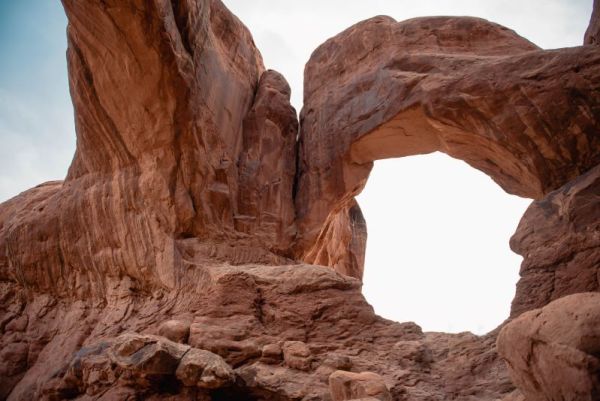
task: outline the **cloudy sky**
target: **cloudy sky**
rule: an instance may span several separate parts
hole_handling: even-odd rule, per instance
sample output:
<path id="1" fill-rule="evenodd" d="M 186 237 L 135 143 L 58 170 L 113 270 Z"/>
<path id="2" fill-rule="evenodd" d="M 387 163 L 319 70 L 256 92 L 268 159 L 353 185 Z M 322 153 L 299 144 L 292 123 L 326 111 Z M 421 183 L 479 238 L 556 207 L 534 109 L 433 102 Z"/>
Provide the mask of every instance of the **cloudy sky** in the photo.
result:
<path id="1" fill-rule="evenodd" d="M 486 176 L 461 162 L 439 154 L 377 162 L 366 189 L 359 198 L 369 226 L 369 236 L 364 291 L 367 298 L 383 317 L 401 321 L 414 320 L 428 330 L 487 332 L 506 318 L 514 290 L 520 258 L 509 250 L 508 241 L 529 201 L 507 195 Z M 43 181 L 63 178 L 73 155 L 75 143 L 72 110 L 68 89 L 65 54 L 66 48 L 66 19 L 58 0 L 0 0 L 0 195 L 1 202 Z M 399 20 L 428 15 L 471 15 L 502 23 L 545 49 L 575 46 L 581 43 L 592 10 L 592 0 L 293 0 L 224 0 L 225 4 L 251 29 L 267 66 L 284 73 L 293 89 L 292 103 L 299 110 L 302 104 L 303 67 L 313 50 L 325 40 L 358 21 L 377 15 L 389 15 Z"/>

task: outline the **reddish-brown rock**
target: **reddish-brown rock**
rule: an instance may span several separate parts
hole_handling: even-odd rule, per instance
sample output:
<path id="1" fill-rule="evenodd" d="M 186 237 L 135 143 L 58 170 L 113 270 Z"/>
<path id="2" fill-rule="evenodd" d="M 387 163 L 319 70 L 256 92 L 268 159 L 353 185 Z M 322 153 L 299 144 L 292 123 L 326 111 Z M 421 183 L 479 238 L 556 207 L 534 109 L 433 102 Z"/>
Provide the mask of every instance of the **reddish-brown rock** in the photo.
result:
<path id="1" fill-rule="evenodd" d="M 253 265 L 237 266 L 206 264 L 188 276 L 187 280 L 197 282 L 199 287 L 180 293 L 163 290 L 152 294 L 139 294 L 126 279 L 102 301 L 92 299 L 74 302 L 36 293 L 29 300 L 23 288 L 5 285 L 1 299 L 2 321 L 12 321 L 9 310 L 20 308 L 19 315 L 30 317 L 25 332 L 4 330 L 0 342 L 2 351 L 19 357 L 8 357 L 0 364 L 11 376 L 0 376 L 1 388 L 10 391 L 10 400 L 53 399 L 100 399 L 105 392 L 131 392 L 139 397 L 166 396 L 165 389 L 176 392 L 180 399 L 187 399 L 191 387 L 207 396 L 222 397 L 270 397 L 282 400 L 320 399 L 329 393 L 328 378 L 333 369 L 351 369 L 356 372 L 368 371 L 379 374 L 389 383 L 395 383 L 389 390 L 393 396 L 424 400 L 433 396 L 442 399 L 447 394 L 474 394 L 482 400 L 493 400 L 499 395 L 513 390 L 505 369 L 493 350 L 495 336 L 484 337 L 444 334 L 423 334 L 417 325 L 395 323 L 377 317 L 361 295 L 359 281 L 339 274 L 326 267 L 306 265 L 275 266 Z M 217 354 L 231 365 L 236 376 L 235 383 L 216 389 L 195 386 L 156 387 L 155 383 L 176 383 L 179 358 L 189 347 Z M 158 325 L 170 319 L 191 322 L 190 345 L 179 344 L 151 334 Z M 280 341 L 287 342 L 288 362 L 272 360 L 267 364 L 261 362 L 263 348 Z M 391 352 L 399 341 L 421 343 L 422 352 L 412 362 L 410 354 Z M 295 344 L 310 344 L 310 355 L 306 358 L 306 349 Z M 288 368 L 289 361 L 303 362 L 307 360 L 311 363 L 295 365 Z M 227 302 L 213 294 L 229 293 Z M 139 362 L 130 356 L 141 351 Z M 111 361 L 118 362 L 118 370 L 111 368 Z M 153 363 L 158 360 L 167 362 L 158 366 Z M 113 356 L 115 350 L 128 349 Z M 428 352 L 429 363 L 422 358 Z M 124 343 L 139 345 L 127 348 Z"/>
<path id="2" fill-rule="evenodd" d="M 600 45 L 600 0 L 594 0 L 593 11 L 588 28 L 585 33 L 584 44 L 593 45 Z"/>
<path id="3" fill-rule="evenodd" d="M 511 315 L 516 316 L 525 311 L 542 307 L 552 301 L 570 294 L 600 290 L 600 165 L 548 195 L 542 200 L 533 202 L 524 215 L 511 241 L 511 248 L 524 257 L 520 272 L 521 277 L 518 283 L 515 297 L 513 301 Z"/>
<path id="4" fill-rule="evenodd" d="M 298 254 L 306 262 L 324 264 L 360 278 L 362 274 L 361 256 L 353 257 L 346 251 L 354 238 L 363 236 L 346 234 L 339 227 L 353 227 L 350 208 L 355 208 L 353 197 L 364 187 L 374 160 L 442 151 L 485 172 L 509 193 L 538 199 L 600 163 L 600 53 L 594 46 L 549 51 L 542 50 L 504 27 L 477 18 L 447 17 L 420 18 L 399 22 L 387 17 L 375 17 L 352 27 L 324 43 L 312 55 L 305 69 L 304 105 L 301 116 L 299 179 L 296 201 L 299 230 Z"/>
<path id="5" fill-rule="evenodd" d="M 183 357 L 180 361 L 176 371 L 176 376 L 185 386 L 195 386 L 206 389 L 214 389 L 229 386 L 235 381 L 235 374 L 229 365 L 219 356 L 204 350 L 194 349 L 190 349 Z"/>
<path id="6" fill-rule="evenodd" d="M 415 323 L 396 323 L 377 317 L 360 292 L 367 227 L 354 196 L 362 189 L 375 159 L 442 150 L 488 173 L 507 191 L 541 199 L 530 207 L 511 243 L 525 258 L 513 308 L 513 316 L 570 293 L 597 290 L 598 191 L 600 54 L 596 45 L 545 52 L 507 29 L 480 19 L 450 17 L 420 18 L 399 23 L 382 16 L 358 24 L 317 48 L 307 67 L 302 132 L 298 139 L 295 112 L 289 103 L 290 89 L 282 75 L 266 69 L 248 31 L 218 0 L 105 0 L 63 0 L 69 21 L 69 73 L 76 118 L 77 150 L 66 180 L 39 185 L 0 205 L 0 400 L 41 400 L 320 400 L 332 398 L 328 379 L 345 371 L 341 386 L 334 383 L 334 396 L 403 400 L 523 401 L 496 350 L 497 330 L 487 335 L 424 333 Z M 517 370 L 515 381 L 527 393 L 527 377 L 531 364 Z M 532 322 L 517 320 L 506 333 L 517 333 Z M 560 319 L 562 309 L 548 308 L 549 320 Z M 563 332 L 567 347 L 581 349 Z M 560 395 L 578 394 L 563 387 Z M 576 370 L 585 384 L 585 369 Z"/>
<path id="7" fill-rule="evenodd" d="M 333 401 L 339 401 L 365 399 L 370 397 L 377 400 L 384 401 L 392 401 L 389 391 L 382 377 L 371 372 L 367 372 L 355 373 L 343 371 L 335 371 L 329 378 L 329 385 Z"/>
<path id="8" fill-rule="evenodd" d="M 283 359 L 286 365 L 291 368 L 300 370 L 307 371 L 311 369 L 311 352 L 308 346 L 304 342 L 300 341 L 285 341 L 282 347 Z"/>
<path id="9" fill-rule="evenodd" d="M 186 322 L 177 320 L 168 320 L 160 325 L 158 332 L 159 335 L 167 338 L 172 341 L 180 343 L 187 343 L 189 338 L 190 330 L 190 324 Z"/>
<path id="10" fill-rule="evenodd" d="M 600 394 L 600 361 L 598 357 L 600 350 L 600 293 L 581 293 L 564 297 L 544 307 L 523 314 L 503 328 L 498 338 L 498 352 L 506 360 L 513 380 L 528 401 L 549 401 L 554 400 L 577 401 L 596 401 Z"/>
<path id="11" fill-rule="evenodd" d="M 262 60 L 247 29 L 218 0 L 170 1 L 112 1 L 102 2 L 65 0 L 64 5 L 69 21 L 69 73 L 76 118 L 77 150 L 66 180 L 35 189 L 2 205 L 1 253 L 0 276 L 14 278 L 31 289 L 81 298 L 105 296 L 107 283 L 128 275 L 139 289 L 176 288 L 189 264 L 187 252 L 192 252 L 194 257 L 238 263 L 256 262 L 283 264 L 295 233 L 292 194 L 295 166 L 296 115 L 289 102 L 290 88 L 278 72 L 264 71 Z"/>

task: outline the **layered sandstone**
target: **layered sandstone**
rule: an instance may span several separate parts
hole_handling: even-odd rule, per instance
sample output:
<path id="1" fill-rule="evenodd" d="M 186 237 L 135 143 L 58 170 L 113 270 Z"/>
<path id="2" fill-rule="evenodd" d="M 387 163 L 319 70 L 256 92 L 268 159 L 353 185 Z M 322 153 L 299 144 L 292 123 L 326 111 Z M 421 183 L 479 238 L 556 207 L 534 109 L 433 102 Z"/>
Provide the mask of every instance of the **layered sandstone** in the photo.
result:
<path id="1" fill-rule="evenodd" d="M 594 0 L 593 12 L 590 21 L 588 28 L 585 33 L 584 44 L 589 45 L 600 45 L 600 4 L 599 0 Z"/>
<path id="2" fill-rule="evenodd" d="M 362 266 L 353 261 L 362 259 L 344 251 L 354 235 L 338 235 L 335 226 L 353 226 L 347 216 L 354 197 L 364 188 L 374 160 L 442 151 L 485 172 L 509 193 L 538 199 L 600 163 L 600 62 L 600 54 L 595 46 L 556 50 L 542 50 L 508 29 L 481 19 L 449 17 L 420 18 L 399 22 L 387 17 L 376 17 L 357 24 L 321 45 L 312 55 L 305 69 L 304 107 L 301 116 L 299 179 L 296 201 L 299 230 L 298 254 L 306 261 L 329 265 L 343 273 L 362 277 Z"/>
<path id="3" fill-rule="evenodd" d="M 165 291 L 146 293 L 135 286 L 130 279 L 123 279 L 117 286 L 109 288 L 105 299 L 89 299 L 75 302 L 43 294 L 29 295 L 25 289 L 4 283 L 2 289 L 2 372 L 0 386 L 9 400 L 56 399 L 101 400 L 128 399 L 134 397 L 182 399 L 314 400 L 329 399 L 329 378 L 335 371 L 372 372 L 381 376 L 394 399 L 443 400 L 449 394 L 466 399 L 493 399 L 514 390 L 502 362 L 494 352 L 495 335 L 480 337 L 467 333 L 456 335 L 424 332 L 415 324 L 390 322 L 375 315 L 360 293 L 360 282 L 324 267 L 308 265 L 273 266 L 255 265 L 238 266 L 207 264 L 196 268 L 187 278 L 192 285 L 177 292 Z M 187 338 L 178 343 L 166 338 L 165 323 L 172 327 L 174 321 L 190 329 Z M 196 365 L 185 368 L 191 352 L 199 355 L 192 359 Z M 202 366 L 209 366 L 221 373 L 207 374 Z"/>
<path id="4" fill-rule="evenodd" d="M 563 400 L 576 401 L 596 401 L 600 395 L 600 295 L 596 292 L 570 295 L 557 300 L 542 308 L 525 313 L 503 328 L 498 338 L 498 351 L 507 362 L 513 381 L 519 386 L 527 401 Z"/>
<path id="5" fill-rule="evenodd" d="M 514 251 L 524 257 L 520 272 L 521 278 L 517 285 L 517 292 L 512 304 L 512 316 L 517 316 L 525 311 L 540 308 L 553 301 L 570 294 L 600 290 L 600 165 L 557 190 L 549 194 L 542 200 L 533 202 L 527 210 L 511 240 L 511 246 Z"/>
<path id="6" fill-rule="evenodd" d="M 290 88 L 279 73 L 264 70 L 261 58 L 248 31 L 219 1 L 149 2 L 102 2 L 66 0 L 64 4 L 69 20 L 69 74 L 76 117 L 77 151 L 65 181 L 34 189 L 2 206 L 2 278 L 18 277 L 20 283 L 31 289 L 82 298 L 105 295 L 107 282 L 127 276 L 144 289 L 176 288 L 189 265 L 184 254 L 192 247 L 194 254 L 239 263 L 257 262 L 281 264 L 295 234 L 292 195 L 295 161 L 296 116 L 289 102 Z"/>
<path id="7" fill-rule="evenodd" d="M 510 30 L 481 19 L 462 17 L 421 18 L 400 22 L 381 16 L 360 23 L 319 46 L 307 64 L 301 130 L 290 102 L 290 87 L 279 73 L 265 69 L 248 29 L 218 0 L 105 0 L 63 0 L 69 23 L 69 75 L 76 118 L 77 150 L 65 181 L 44 183 L 0 205 L 0 399 L 16 400 L 336 400 L 351 399 L 521 401 L 594 398 L 597 393 L 597 300 L 594 294 L 563 296 L 598 290 L 600 199 L 600 50 L 595 46 L 543 51 Z M 425 333 L 414 323 L 395 323 L 378 317 L 360 294 L 367 226 L 354 197 L 365 185 L 373 160 L 442 151 L 487 173 L 508 192 L 537 199 L 527 211 L 510 245 L 525 257 L 511 318 L 497 342 L 507 366 L 495 350 L 499 329 L 486 335 Z M 594 44 L 599 20 L 595 11 L 585 41 Z M 554 380 L 563 371 L 574 379 Z"/>

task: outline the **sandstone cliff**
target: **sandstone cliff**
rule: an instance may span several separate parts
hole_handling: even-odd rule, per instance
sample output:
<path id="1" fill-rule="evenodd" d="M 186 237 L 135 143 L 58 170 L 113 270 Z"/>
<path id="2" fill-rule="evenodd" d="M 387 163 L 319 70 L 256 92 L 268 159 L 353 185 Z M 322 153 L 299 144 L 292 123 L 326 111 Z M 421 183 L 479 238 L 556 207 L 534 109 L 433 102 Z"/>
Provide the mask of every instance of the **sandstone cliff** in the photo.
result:
<path id="1" fill-rule="evenodd" d="M 583 47 L 544 51 L 506 28 L 484 20 L 467 17 L 430 17 L 398 22 L 388 17 L 375 17 L 351 27 L 317 48 L 306 66 L 304 107 L 298 122 L 285 77 L 266 68 L 247 28 L 218 0 L 62 0 L 68 19 L 70 85 L 76 117 L 77 150 L 65 181 L 44 183 L 0 205 L 0 399 L 12 400 L 377 400 L 596 400 L 600 391 L 598 379 L 600 340 L 597 333 L 600 248 L 600 50 L 597 46 L 598 6 L 594 11 Z M 488 335 L 425 333 L 415 324 L 390 322 L 375 315 L 360 293 L 367 225 L 354 198 L 363 189 L 374 160 L 442 151 L 487 173 L 508 192 L 535 199 L 522 220 L 510 246 L 525 257 L 510 319 Z"/>

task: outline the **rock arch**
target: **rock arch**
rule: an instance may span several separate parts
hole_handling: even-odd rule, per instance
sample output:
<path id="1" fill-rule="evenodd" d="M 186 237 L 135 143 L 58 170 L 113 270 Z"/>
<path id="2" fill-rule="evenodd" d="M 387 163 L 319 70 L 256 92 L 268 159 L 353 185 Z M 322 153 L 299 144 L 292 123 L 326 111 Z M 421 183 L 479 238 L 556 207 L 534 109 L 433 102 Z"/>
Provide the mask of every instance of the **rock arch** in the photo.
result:
<path id="1" fill-rule="evenodd" d="M 544 51 L 505 27 L 481 19 L 465 17 L 443 17 L 421 18 L 398 22 L 388 17 L 375 17 L 352 27 L 326 42 L 314 52 L 305 69 L 305 102 L 301 117 L 299 179 L 296 203 L 299 233 L 296 252 L 307 262 L 331 266 L 343 274 L 361 278 L 366 227 L 353 197 L 363 189 L 375 160 L 442 151 L 486 173 L 507 192 L 537 200 L 598 164 L 600 160 L 600 79 L 597 66 L 600 54 L 594 46 Z"/>
<path id="2" fill-rule="evenodd" d="M 164 394 L 145 379 L 157 372 L 165 384 L 175 379 L 183 349 L 198 348 L 219 354 L 233 368 L 247 396 L 272 394 L 279 399 L 322 399 L 331 396 L 325 384 L 332 369 L 373 369 L 394 385 L 389 391 L 395 399 L 468 398 L 491 400 L 519 398 L 495 349 L 497 331 L 484 336 L 425 333 L 414 323 L 395 323 L 376 316 L 360 292 L 361 265 L 367 231 L 354 195 L 363 187 L 374 159 L 443 150 L 490 174 L 507 191 L 537 198 L 526 214 L 511 245 L 526 258 L 512 314 L 542 306 L 571 292 L 600 291 L 600 176 L 599 155 L 600 53 L 594 45 L 556 51 L 542 51 L 507 29 L 480 19 L 440 17 L 399 22 L 380 16 L 354 26 L 317 49 L 306 68 L 306 96 L 298 145 L 296 115 L 289 103 L 290 88 L 280 74 L 265 69 L 248 29 L 218 0 L 63 0 L 68 19 L 70 83 L 76 114 L 77 152 L 65 182 L 44 183 L 0 205 L 0 400 L 125 398 L 164 399 Z M 597 378 L 597 348 L 571 352 L 581 338 L 587 339 L 598 318 L 597 297 L 580 298 L 551 307 L 573 316 L 583 302 L 592 307 L 575 336 L 562 337 L 556 348 L 595 363 L 576 367 L 582 375 Z M 142 353 L 168 363 L 119 366 L 126 380 L 116 379 L 112 357 L 123 332 L 144 332 L 133 337 L 154 344 Z M 183 383 L 171 399 L 222 398 L 238 392 L 235 386 L 217 394 Z M 187 331 L 189 344 L 182 347 L 154 334 L 170 321 Z M 585 43 L 599 43 L 596 12 Z M 511 332 L 529 335 L 531 313 Z M 345 276 L 325 267 L 298 263 L 301 259 L 334 267 Z M 518 341 L 519 349 L 530 349 L 530 340 Z M 120 347 L 128 360 L 135 347 Z M 522 375 L 537 380 L 527 365 Z M 510 331 L 504 349 L 512 348 Z M 523 353 L 504 355 L 525 360 Z M 596 381 L 589 394 L 598 394 Z"/>

